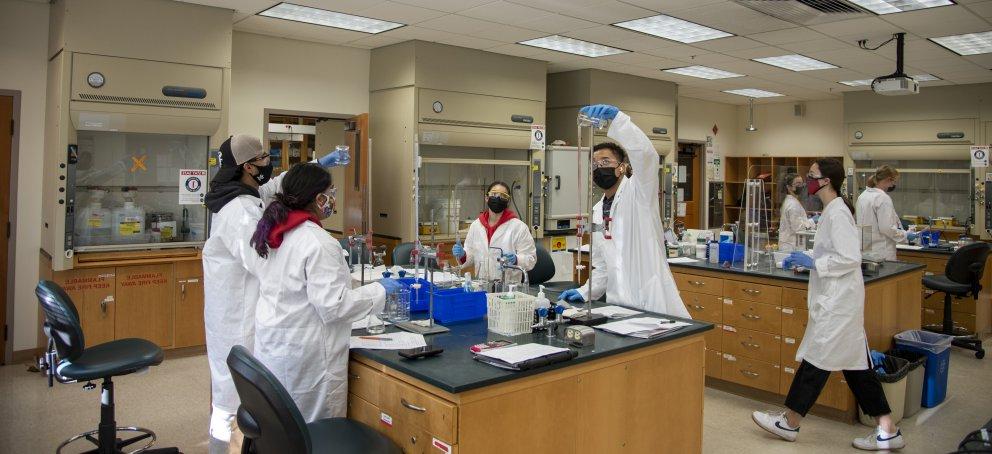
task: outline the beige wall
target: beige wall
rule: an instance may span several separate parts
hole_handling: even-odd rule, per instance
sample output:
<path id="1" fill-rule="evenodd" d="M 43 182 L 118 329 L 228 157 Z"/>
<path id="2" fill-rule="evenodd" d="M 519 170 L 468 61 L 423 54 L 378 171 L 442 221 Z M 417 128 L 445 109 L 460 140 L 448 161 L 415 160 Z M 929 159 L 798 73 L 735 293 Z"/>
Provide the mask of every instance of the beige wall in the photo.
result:
<path id="1" fill-rule="evenodd" d="M 11 326 L 14 351 L 35 348 L 37 341 L 37 304 L 33 291 L 38 279 L 41 221 L 42 166 L 47 68 L 48 16 L 49 4 L 14 0 L 0 2 L 0 55 L 0 89 L 21 91 L 19 154 L 17 169 L 11 169 L 18 181 L 17 200 L 11 203 L 16 206 L 17 223 L 13 228 L 15 254 L 15 266 L 9 272 L 15 272 L 14 299 L 7 304 L 13 308 L 13 318 L 7 321 Z"/>
<path id="2" fill-rule="evenodd" d="M 349 115 L 368 112 L 369 100 L 369 74 L 370 54 L 368 50 L 313 43 L 235 31 L 233 38 L 231 105 L 229 131 L 231 135 L 241 133 L 261 136 L 263 131 L 263 109 L 275 109 Z"/>
<path id="3" fill-rule="evenodd" d="M 678 140 L 705 141 L 707 136 L 713 136 L 714 143 L 722 154 L 729 154 L 737 152 L 738 144 L 738 131 L 737 106 L 685 97 L 679 97 L 678 102 Z M 715 134 L 711 131 L 716 124 L 718 132 Z"/>
<path id="4" fill-rule="evenodd" d="M 748 106 L 738 106 L 737 124 L 734 130 L 737 134 L 739 148 L 727 155 L 770 156 L 844 156 L 846 149 L 844 139 L 844 107 L 843 100 L 807 101 L 805 117 L 795 117 L 794 112 L 794 103 L 760 104 L 755 106 L 755 114 L 754 123 L 758 130 L 754 132 L 745 132 L 748 118 Z"/>

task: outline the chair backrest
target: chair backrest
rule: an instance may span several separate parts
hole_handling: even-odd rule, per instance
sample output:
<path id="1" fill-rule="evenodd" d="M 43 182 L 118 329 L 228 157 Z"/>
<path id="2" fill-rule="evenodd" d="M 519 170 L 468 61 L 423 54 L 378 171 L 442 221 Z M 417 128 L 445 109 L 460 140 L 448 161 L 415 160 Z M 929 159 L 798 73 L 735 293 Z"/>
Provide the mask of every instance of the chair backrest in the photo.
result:
<path id="1" fill-rule="evenodd" d="M 349 245 L 349 240 L 346 238 L 340 238 L 339 242 L 341 246 L 349 255 L 346 260 L 349 264 L 353 263 L 350 254 L 354 253 L 353 252 Z M 368 249 L 363 246 L 361 248 L 361 263 L 366 264 L 371 263 Z M 355 245 L 356 253 L 359 248 Z"/>
<path id="2" fill-rule="evenodd" d="M 312 448 L 306 423 L 297 406 L 284 387 L 263 364 L 256 359 L 242 346 L 234 346 L 228 356 L 227 361 L 241 404 L 237 415 L 239 427 L 252 444 L 254 454 L 281 453 L 296 453 L 307 454 L 311 452 Z"/>
<path id="3" fill-rule="evenodd" d="M 953 253 L 946 263 L 945 270 L 945 274 L 949 280 L 962 284 L 978 285 L 983 274 L 986 261 L 990 251 L 989 245 L 983 242 L 977 242 L 963 246 Z"/>
<path id="4" fill-rule="evenodd" d="M 392 250 L 393 265 L 397 265 L 403 267 L 413 265 L 411 254 L 415 244 L 411 242 L 403 242 L 405 243 L 400 243 Z M 432 259 L 429 263 L 429 267 L 435 269 L 440 269 L 436 261 Z M 422 261 L 420 265 L 424 265 Z"/>
<path id="5" fill-rule="evenodd" d="M 83 331 L 78 313 L 71 299 L 59 285 L 51 281 L 41 280 L 36 287 L 36 295 L 45 314 L 45 320 L 44 325 L 46 334 L 53 342 L 60 360 L 72 362 L 82 354 L 85 343 Z"/>
<path id="6" fill-rule="evenodd" d="M 540 244 L 536 244 L 536 262 L 534 268 L 527 272 L 530 285 L 539 285 L 552 279 L 555 274 L 555 265 L 549 252 Z"/>

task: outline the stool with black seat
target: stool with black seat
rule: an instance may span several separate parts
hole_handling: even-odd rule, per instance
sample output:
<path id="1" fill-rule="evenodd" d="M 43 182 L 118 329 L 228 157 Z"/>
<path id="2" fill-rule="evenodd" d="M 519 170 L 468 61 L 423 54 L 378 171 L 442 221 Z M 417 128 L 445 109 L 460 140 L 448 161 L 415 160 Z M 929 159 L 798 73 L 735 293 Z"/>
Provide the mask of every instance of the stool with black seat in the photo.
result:
<path id="1" fill-rule="evenodd" d="M 962 298 L 971 296 L 977 300 L 982 287 L 980 282 L 983 274 L 987 258 L 990 252 L 989 244 L 984 243 L 973 243 L 961 247 L 950 256 L 945 267 L 945 274 L 924 276 L 923 285 L 927 288 L 944 294 L 943 321 L 941 327 L 925 326 L 924 329 L 954 336 L 953 345 L 975 351 L 975 356 L 980 359 L 984 357 L 985 352 L 982 346 L 982 341 L 975 336 L 971 335 L 960 336 L 955 334 L 952 312 L 952 301 L 954 297 Z"/>
<path id="2" fill-rule="evenodd" d="M 291 453 L 298 454 L 323 453 L 358 454 L 401 454 L 401 449 L 385 436 L 365 424 L 345 418 L 329 418 L 306 423 L 297 406 L 283 386 L 262 363 L 255 358 L 242 346 L 235 346 L 228 355 L 227 362 L 241 402 L 237 415 L 238 426 L 245 436 L 241 454 Z"/>
<path id="3" fill-rule="evenodd" d="M 535 266 L 528 273 L 529 282 L 531 286 L 544 285 L 547 291 L 559 293 L 569 289 L 577 288 L 579 284 L 573 281 L 556 281 L 548 282 L 556 273 L 554 262 L 549 252 L 540 244 L 536 244 L 536 259 Z"/>
<path id="4" fill-rule="evenodd" d="M 85 452 L 96 454 L 120 454 L 126 452 L 139 452 L 151 454 L 180 453 L 177 448 L 148 449 L 157 441 L 155 433 L 143 427 L 116 427 L 113 377 L 139 372 L 160 364 L 164 356 L 160 347 L 147 340 L 134 338 L 116 340 L 86 348 L 78 311 L 69 297 L 59 285 L 50 281 L 40 281 L 36 288 L 36 295 L 45 314 L 44 331 L 49 340 L 42 366 L 47 371 L 49 387 L 53 386 L 55 381 L 62 383 L 86 382 L 84 389 L 94 389 L 95 385 L 90 381 L 101 379 L 101 414 L 98 429 L 74 436 L 60 444 L 55 452 L 60 453 L 67 445 L 81 439 L 85 439 L 96 445 L 95 449 Z M 124 440 L 117 437 L 117 432 L 134 432 L 140 434 Z M 124 451 L 129 446 L 144 440 L 145 446 L 136 450 Z"/>

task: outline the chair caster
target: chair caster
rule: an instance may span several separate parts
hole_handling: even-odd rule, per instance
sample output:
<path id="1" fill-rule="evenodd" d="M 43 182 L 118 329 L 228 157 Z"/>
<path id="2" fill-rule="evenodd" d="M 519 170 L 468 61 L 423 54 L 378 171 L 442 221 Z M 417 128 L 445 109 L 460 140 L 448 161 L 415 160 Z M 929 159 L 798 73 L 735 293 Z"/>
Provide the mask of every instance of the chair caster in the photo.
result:
<path id="1" fill-rule="evenodd" d="M 984 350 L 980 350 L 975 352 L 975 357 L 978 359 L 983 359 L 985 356 L 985 352 Z"/>
<path id="2" fill-rule="evenodd" d="M 127 451 L 126 454 L 134 454 L 146 452 L 155 442 L 157 438 L 154 432 L 150 430 L 138 427 L 117 427 L 115 432 L 133 432 L 141 434 L 128 439 L 117 438 L 115 444 L 118 452 L 124 453 L 123 448 L 142 440 L 149 439 L 145 445 L 132 451 Z M 60 444 L 56 450 L 56 454 L 62 454 L 62 450 L 70 444 L 82 439 L 89 441 L 99 449 L 100 441 L 96 436 L 99 430 L 93 430 L 91 431 L 82 433 L 68 439 Z M 88 452 L 98 452 L 96 450 Z"/>

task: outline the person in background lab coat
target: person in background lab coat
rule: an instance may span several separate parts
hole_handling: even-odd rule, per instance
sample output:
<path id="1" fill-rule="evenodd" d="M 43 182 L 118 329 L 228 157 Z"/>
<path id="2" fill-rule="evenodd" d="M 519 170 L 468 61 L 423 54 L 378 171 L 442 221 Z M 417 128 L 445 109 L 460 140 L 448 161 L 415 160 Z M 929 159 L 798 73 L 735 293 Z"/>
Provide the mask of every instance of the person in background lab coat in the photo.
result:
<path id="1" fill-rule="evenodd" d="M 226 361 L 227 357 L 233 345 L 253 346 L 255 307 L 258 295 L 258 280 L 247 271 L 257 260 L 257 255 L 249 248 L 249 241 L 263 210 L 278 190 L 281 177 L 271 178 L 273 166 L 259 138 L 247 135 L 235 135 L 226 140 L 220 147 L 220 170 L 211 180 L 204 202 L 212 214 L 210 235 L 205 243 L 202 255 L 204 278 L 204 318 L 208 361 L 211 372 L 212 409 L 209 429 L 210 439 L 209 449 L 211 453 L 226 452 L 231 435 L 234 416 L 240 403 Z M 322 166 L 331 167 L 347 160 L 347 154 L 333 152 L 318 161 Z"/>
<path id="2" fill-rule="evenodd" d="M 463 245 L 455 244 L 452 249 L 453 255 L 463 264 L 463 268 L 474 266 L 475 276 L 487 280 L 502 279 L 502 271 L 497 260 L 499 252 L 491 247 L 498 247 L 507 263 L 519 266 L 525 270 L 532 270 L 536 262 L 536 249 L 534 240 L 527 225 L 519 219 L 516 213 L 508 207 L 511 197 L 509 187 L 505 182 L 497 181 L 490 184 L 485 195 L 486 208 L 470 226 Z M 507 270 L 507 281 L 511 283 L 521 282 L 523 277 L 519 270 Z"/>
<path id="3" fill-rule="evenodd" d="M 593 243 L 591 280 L 578 289 L 567 290 L 558 297 L 575 302 L 599 298 L 605 293 L 607 302 L 644 310 L 687 318 L 691 318 L 682 301 L 667 262 L 658 201 L 659 185 L 658 167 L 659 156 L 648 137 L 630 119 L 628 115 L 609 105 L 595 105 L 581 108 L 580 112 L 603 121 L 612 120 L 607 136 L 620 143 L 600 143 L 593 148 L 593 181 L 604 190 L 604 196 L 593 208 L 592 227 Z M 591 295 L 587 284 L 591 281 Z"/>
<path id="4" fill-rule="evenodd" d="M 901 221 L 894 208 L 892 200 L 888 193 L 895 190 L 899 176 L 899 171 L 890 166 L 883 165 L 868 179 L 866 188 L 858 198 L 856 212 L 858 225 L 871 225 L 871 246 L 870 251 L 874 258 L 893 261 L 897 260 L 897 251 L 896 244 L 915 240 L 917 233 L 903 230 Z"/>
<path id="5" fill-rule="evenodd" d="M 864 284 L 861 272 L 861 257 L 858 231 L 849 205 L 839 194 L 845 176 L 842 164 L 834 159 L 819 159 L 811 166 L 807 180 L 807 193 L 819 197 L 824 206 L 815 236 L 812 256 L 796 251 L 785 259 L 785 268 L 800 266 L 810 270 L 808 289 L 808 325 L 795 359 L 801 362 L 791 385 L 785 404 L 788 409 L 784 412 L 772 413 L 755 411 L 752 415 L 754 422 L 767 431 L 789 441 L 796 441 L 801 421 L 817 399 L 828 379 L 830 371 L 842 371 L 862 410 L 879 421 L 879 426 L 867 437 L 855 439 L 852 446 L 864 450 L 893 450 L 905 447 L 905 441 L 890 417 L 890 409 L 879 380 L 871 366 L 864 326 Z"/>
<path id="6" fill-rule="evenodd" d="M 782 191 L 785 195 L 780 211 L 780 218 L 778 243 L 779 251 L 786 252 L 797 250 L 797 232 L 813 229 L 814 225 L 807 217 L 805 209 L 798 199 L 799 191 L 804 188 L 804 178 L 798 174 L 790 172 L 785 175 L 781 183 Z"/>

